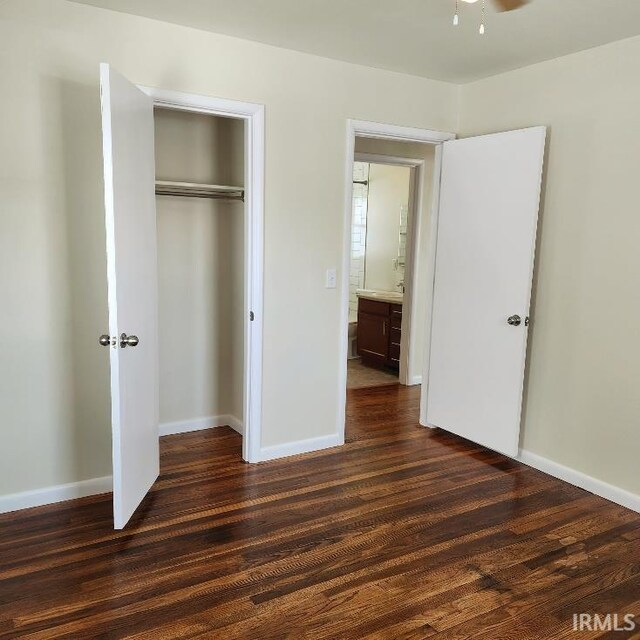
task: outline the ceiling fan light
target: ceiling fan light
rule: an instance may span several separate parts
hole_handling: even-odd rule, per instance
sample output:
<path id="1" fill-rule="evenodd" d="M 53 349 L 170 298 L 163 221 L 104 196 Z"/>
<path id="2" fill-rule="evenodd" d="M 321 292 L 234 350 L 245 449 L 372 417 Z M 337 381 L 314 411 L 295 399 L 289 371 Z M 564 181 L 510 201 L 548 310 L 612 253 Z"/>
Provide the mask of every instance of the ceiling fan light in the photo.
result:
<path id="1" fill-rule="evenodd" d="M 481 21 L 479 29 L 479 33 L 480 35 L 484 35 L 485 31 L 485 27 L 486 7 L 486 0 L 482 0 L 482 12 Z"/>
<path id="2" fill-rule="evenodd" d="M 453 20 L 453 24 L 454 26 L 458 26 L 459 24 L 459 16 L 457 12 L 454 16 Z"/>

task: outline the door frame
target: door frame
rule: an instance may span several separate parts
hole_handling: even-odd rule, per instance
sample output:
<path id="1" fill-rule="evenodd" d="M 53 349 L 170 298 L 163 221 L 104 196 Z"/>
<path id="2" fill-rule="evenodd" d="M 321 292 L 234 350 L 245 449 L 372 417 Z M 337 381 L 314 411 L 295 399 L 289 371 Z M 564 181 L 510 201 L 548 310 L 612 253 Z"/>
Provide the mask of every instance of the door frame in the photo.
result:
<path id="1" fill-rule="evenodd" d="M 346 424 L 347 373 L 349 302 L 349 283 L 353 186 L 353 165 L 355 158 L 355 137 L 373 138 L 397 142 L 408 142 L 432 144 L 435 148 L 431 214 L 428 221 L 429 246 L 426 258 L 430 277 L 428 281 L 427 302 L 432 301 L 433 294 L 438 216 L 442 149 L 442 143 L 457 137 L 454 133 L 360 120 L 348 119 L 346 123 L 346 152 L 342 263 L 341 286 L 340 341 L 338 371 L 338 403 L 337 432 L 344 440 Z M 423 369 L 422 385 L 428 384 L 428 369 L 431 328 L 431 314 L 427 312 L 424 342 Z M 425 232 L 420 226 L 419 216 L 414 216 L 416 224 L 414 239 L 416 248 L 421 233 Z M 425 425 L 426 408 L 421 401 L 420 414 L 420 424 Z M 423 390 L 422 398 L 427 397 Z M 414 297 L 411 291 L 410 298 Z"/>
<path id="2" fill-rule="evenodd" d="M 409 190 L 408 206 L 407 239 L 405 261 L 404 292 L 401 337 L 399 379 L 400 384 L 408 386 L 419 384 L 419 380 L 409 378 L 408 374 L 411 349 L 414 340 L 411 332 L 415 326 L 413 315 L 414 283 L 414 277 L 416 250 L 415 240 L 417 235 L 419 214 L 422 210 L 424 193 L 424 160 L 367 153 L 356 152 L 353 159 L 357 162 L 364 162 L 383 165 L 408 167 L 411 171 Z"/>
<path id="3" fill-rule="evenodd" d="M 258 462 L 260 458 L 262 423 L 263 298 L 264 276 L 264 167 L 265 110 L 263 105 L 137 85 L 141 90 L 152 98 L 155 106 L 165 108 L 240 119 L 244 121 L 244 171 L 245 175 L 244 232 L 244 286 L 245 308 L 244 333 L 244 403 L 242 457 L 246 462 Z M 253 312 L 253 320 L 248 319 Z"/>

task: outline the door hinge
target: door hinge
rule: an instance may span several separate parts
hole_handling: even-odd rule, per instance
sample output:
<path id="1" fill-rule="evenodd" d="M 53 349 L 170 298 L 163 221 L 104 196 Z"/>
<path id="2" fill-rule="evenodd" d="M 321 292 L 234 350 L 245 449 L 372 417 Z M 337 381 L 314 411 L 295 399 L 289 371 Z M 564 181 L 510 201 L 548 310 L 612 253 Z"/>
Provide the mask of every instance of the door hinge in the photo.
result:
<path id="1" fill-rule="evenodd" d="M 255 315 L 253 311 L 250 311 L 249 314 L 249 319 L 250 321 L 254 321 L 255 319 Z"/>

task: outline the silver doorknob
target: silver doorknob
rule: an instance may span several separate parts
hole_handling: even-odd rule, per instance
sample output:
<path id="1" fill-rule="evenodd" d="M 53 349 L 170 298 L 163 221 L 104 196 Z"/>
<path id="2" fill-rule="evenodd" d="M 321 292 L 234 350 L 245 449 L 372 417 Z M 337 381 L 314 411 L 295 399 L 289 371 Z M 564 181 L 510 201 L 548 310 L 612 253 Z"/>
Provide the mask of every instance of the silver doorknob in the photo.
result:
<path id="1" fill-rule="evenodd" d="M 99 344 L 103 346 L 109 346 L 112 344 L 110 335 L 106 334 L 102 334 L 99 338 Z"/>
<path id="2" fill-rule="evenodd" d="M 518 315 L 512 315 L 507 319 L 507 323 L 512 326 L 519 326 L 521 323 L 521 317 Z"/>
<path id="3" fill-rule="evenodd" d="M 134 335 L 127 336 L 127 333 L 122 333 L 120 337 L 120 348 L 124 348 L 128 346 L 133 347 L 137 346 L 139 343 L 139 338 Z"/>

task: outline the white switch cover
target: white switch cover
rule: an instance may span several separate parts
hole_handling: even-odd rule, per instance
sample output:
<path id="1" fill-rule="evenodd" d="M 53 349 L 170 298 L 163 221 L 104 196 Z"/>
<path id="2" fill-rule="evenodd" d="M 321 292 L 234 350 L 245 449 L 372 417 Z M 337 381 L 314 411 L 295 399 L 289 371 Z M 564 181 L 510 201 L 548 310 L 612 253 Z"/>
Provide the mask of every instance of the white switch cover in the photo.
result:
<path id="1" fill-rule="evenodd" d="M 326 280 L 325 284 L 326 288 L 331 289 L 335 289 L 337 281 L 337 273 L 335 268 L 331 268 L 326 270 Z"/>

